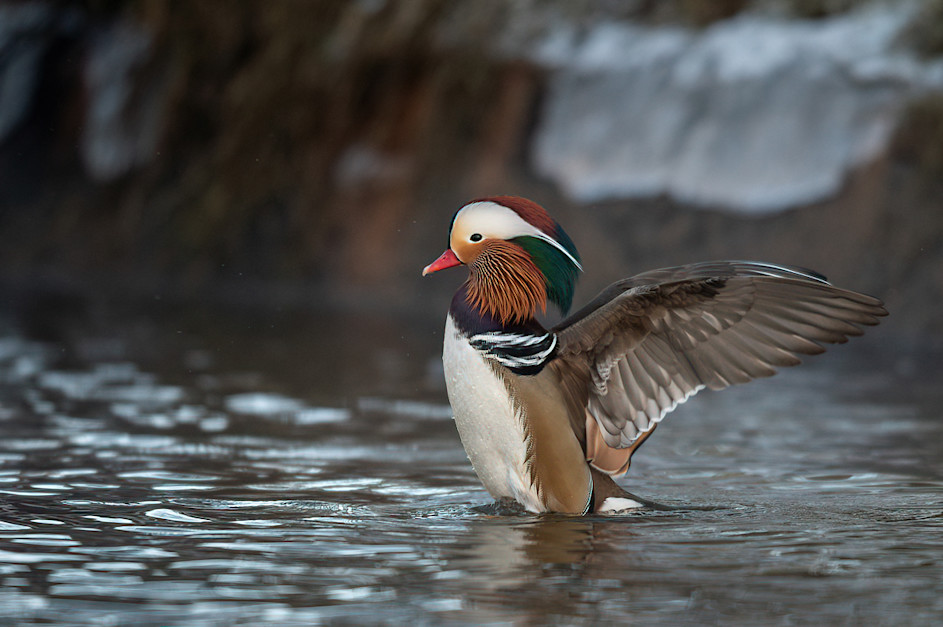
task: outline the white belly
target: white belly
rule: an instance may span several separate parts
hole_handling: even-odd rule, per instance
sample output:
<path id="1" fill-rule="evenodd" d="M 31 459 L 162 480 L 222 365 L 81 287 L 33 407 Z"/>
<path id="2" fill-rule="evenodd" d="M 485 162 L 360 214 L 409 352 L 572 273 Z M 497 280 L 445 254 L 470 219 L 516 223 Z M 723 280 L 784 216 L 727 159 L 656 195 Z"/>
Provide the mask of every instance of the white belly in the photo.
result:
<path id="1" fill-rule="evenodd" d="M 524 433 L 521 418 L 514 409 L 505 386 L 495 375 L 491 367 L 457 330 L 449 316 L 446 323 L 443 356 L 444 369 L 448 393 L 459 435 L 474 469 L 487 490 L 495 498 L 512 497 L 533 513 L 546 511 L 528 477 L 528 473 L 524 467 L 525 451 Z"/>

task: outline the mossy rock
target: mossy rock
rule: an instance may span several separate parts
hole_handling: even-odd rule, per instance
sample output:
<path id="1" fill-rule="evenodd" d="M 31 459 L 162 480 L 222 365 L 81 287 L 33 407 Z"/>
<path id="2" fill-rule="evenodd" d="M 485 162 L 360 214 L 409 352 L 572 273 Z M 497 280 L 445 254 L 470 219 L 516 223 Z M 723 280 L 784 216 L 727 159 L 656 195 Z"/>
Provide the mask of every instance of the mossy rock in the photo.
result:
<path id="1" fill-rule="evenodd" d="M 929 178 L 943 181 L 943 94 L 934 92 L 912 102 L 904 112 L 892 143 L 892 153 L 898 158 L 912 165 Z"/>
<path id="2" fill-rule="evenodd" d="M 933 57 L 943 55 L 943 0 L 925 0 L 924 5 L 901 36 L 902 43 L 913 49 L 923 57 Z"/>

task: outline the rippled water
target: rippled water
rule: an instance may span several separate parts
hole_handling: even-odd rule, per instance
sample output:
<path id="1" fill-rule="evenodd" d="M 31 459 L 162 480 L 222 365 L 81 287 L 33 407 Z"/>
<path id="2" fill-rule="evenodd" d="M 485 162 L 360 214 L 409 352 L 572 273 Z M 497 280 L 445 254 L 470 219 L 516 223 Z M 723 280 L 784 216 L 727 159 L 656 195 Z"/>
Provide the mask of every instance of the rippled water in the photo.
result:
<path id="1" fill-rule="evenodd" d="M 682 509 L 608 517 L 531 516 L 492 504 L 471 470 L 451 423 L 437 360 L 440 324 L 337 316 L 229 316 L 193 311 L 160 315 L 161 325 L 140 314 L 81 324 L 32 318 L 9 319 L 0 337 L 0 619 L 4 624 L 233 625 L 345 623 L 588 624 L 635 621 L 646 624 L 930 624 L 943 617 L 943 433 L 940 366 L 896 354 L 871 352 L 866 339 L 768 381 L 694 399 L 671 417 L 638 455 L 625 483 L 633 492 Z"/>

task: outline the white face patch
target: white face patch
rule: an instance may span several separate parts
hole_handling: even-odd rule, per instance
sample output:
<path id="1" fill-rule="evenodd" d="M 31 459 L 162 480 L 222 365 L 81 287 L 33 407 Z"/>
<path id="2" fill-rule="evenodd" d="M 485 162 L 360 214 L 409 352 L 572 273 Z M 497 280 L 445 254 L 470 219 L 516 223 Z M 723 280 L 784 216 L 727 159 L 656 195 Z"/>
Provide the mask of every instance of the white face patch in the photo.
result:
<path id="1" fill-rule="evenodd" d="M 547 242 L 563 253 L 582 272 L 582 266 L 570 252 L 554 239 L 522 218 L 513 210 L 491 201 L 481 201 L 467 204 L 457 214 L 453 224 L 450 236 L 450 247 L 464 263 L 468 263 L 468 259 L 462 259 L 461 252 L 481 241 L 488 239 L 510 240 L 517 237 L 528 236 L 535 237 Z"/>

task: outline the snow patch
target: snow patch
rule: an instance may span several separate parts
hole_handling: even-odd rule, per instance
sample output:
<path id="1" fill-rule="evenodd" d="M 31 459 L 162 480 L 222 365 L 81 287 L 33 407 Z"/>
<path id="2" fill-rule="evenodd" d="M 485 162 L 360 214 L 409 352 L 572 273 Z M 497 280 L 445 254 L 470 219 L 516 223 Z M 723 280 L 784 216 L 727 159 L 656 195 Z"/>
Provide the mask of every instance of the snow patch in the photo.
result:
<path id="1" fill-rule="evenodd" d="M 929 89 L 943 89 L 943 62 L 925 62 L 895 46 L 899 35 L 913 15 L 914 3 L 903 2 L 886 5 L 878 4 L 827 19 L 801 20 L 758 14 L 744 14 L 697 32 L 676 27 L 646 27 L 623 22 L 601 23 L 581 37 L 571 25 L 562 25 L 534 48 L 531 57 L 555 70 L 531 148 L 537 172 L 557 182 L 572 199 L 582 202 L 666 194 L 686 203 L 763 214 L 827 198 L 840 190 L 848 171 L 878 155 L 886 146 L 904 103 L 916 94 Z"/>

